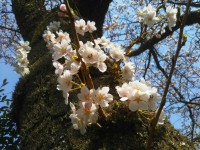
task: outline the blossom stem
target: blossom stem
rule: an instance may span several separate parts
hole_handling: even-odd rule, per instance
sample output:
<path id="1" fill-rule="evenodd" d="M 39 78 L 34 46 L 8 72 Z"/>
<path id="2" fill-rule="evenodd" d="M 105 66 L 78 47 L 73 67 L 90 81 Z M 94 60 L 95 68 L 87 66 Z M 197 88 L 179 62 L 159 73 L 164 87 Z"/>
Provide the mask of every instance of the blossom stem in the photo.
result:
<path id="1" fill-rule="evenodd" d="M 89 33 L 90 38 L 94 45 L 95 48 L 96 44 L 94 40 L 94 37 L 92 33 Z"/>
<path id="2" fill-rule="evenodd" d="M 104 118 L 107 118 L 107 116 L 105 112 L 99 104 L 99 108 L 98 111 L 100 115 Z"/>
<path id="3" fill-rule="evenodd" d="M 75 44 L 77 45 L 76 50 L 76 52 L 79 58 L 81 58 L 81 57 L 78 51 L 80 47 L 79 40 L 79 38 L 76 32 L 74 21 L 75 21 L 70 7 L 69 2 L 68 0 L 64 0 L 66 1 L 66 7 L 69 17 L 72 31 L 74 39 Z"/>
<path id="4" fill-rule="evenodd" d="M 81 89 L 81 86 L 73 89 L 70 89 L 69 92 L 75 91 L 76 90 Z"/>
<path id="5" fill-rule="evenodd" d="M 70 82 L 75 85 L 79 86 L 81 85 L 73 81 Z"/>

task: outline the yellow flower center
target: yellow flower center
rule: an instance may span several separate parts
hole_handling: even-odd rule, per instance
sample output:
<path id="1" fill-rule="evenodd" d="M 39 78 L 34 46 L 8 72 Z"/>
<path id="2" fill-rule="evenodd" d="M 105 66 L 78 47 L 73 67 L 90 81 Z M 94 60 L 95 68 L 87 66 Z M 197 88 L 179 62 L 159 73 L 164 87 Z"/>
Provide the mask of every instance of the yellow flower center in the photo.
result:
<path id="1" fill-rule="evenodd" d="M 85 94 L 85 99 L 89 101 L 90 99 L 90 95 L 88 93 L 86 96 Z"/>

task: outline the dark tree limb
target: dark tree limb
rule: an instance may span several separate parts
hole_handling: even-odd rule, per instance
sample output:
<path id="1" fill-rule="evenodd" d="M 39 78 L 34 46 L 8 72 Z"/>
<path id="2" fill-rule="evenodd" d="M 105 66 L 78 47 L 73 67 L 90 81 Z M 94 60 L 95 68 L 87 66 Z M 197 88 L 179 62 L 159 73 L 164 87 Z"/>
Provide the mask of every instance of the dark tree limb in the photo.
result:
<path id="1" fill-rule="evenodd" d="M 44 1 L 46 0 L 12 0 L 12 6 L 13 12 L 15 15 L 16 21 L 20 30 L 20 34 L 21 33 L 23 38 L 30 41 L 34 32 L 35 29 L 42 19 L 45 13 L 46 13 L 44 5 Z"/>

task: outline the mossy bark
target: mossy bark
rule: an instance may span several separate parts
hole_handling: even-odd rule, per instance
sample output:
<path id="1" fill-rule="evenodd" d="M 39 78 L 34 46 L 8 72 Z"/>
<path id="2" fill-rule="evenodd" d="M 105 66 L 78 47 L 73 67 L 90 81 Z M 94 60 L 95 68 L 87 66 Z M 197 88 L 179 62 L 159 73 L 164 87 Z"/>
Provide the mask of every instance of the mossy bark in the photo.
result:
<path id="1" fill-rule="evenodd" d="M 102 127 L 101 128 L 95 125 L 88 126 L 86 135 L 82 135 L 77 131 L 73 129 L 69 118 L 70 108 L 64 104 L 64 99 L 61 92 L 56 90 L 57 78 L 54 73 L 54 68 L 52 67 L 51 56 L 48 51 L 42 38 L 42 33 L 48 23 L 56 18 L 56 11 L 46 12 L 43 6 L 44 1 L 31 1 L 15 0 L 13 3 L 13 8 L 21 32 L 25 40 L 30 40 L 32 49 L 29 56 L 31 73 L 21 78 L 16 87 L 13 97 L 14 101 L 13 106 L 13 115 L 20 132 L 21 144 L 21 148 L 24 150 L 33 150 L 37 149 L 46 150 L 52 149 L 56 150 L 75 149 L 79 150 L 94 149 L 115 149 L 145 150 L 149 132 L 147 120 L 138 112 L 134 113 L 130 112 L 125 104 L 120 106 L 116 96 L 112 106 L 107 111 L 109 115 L 107 120 L 100 118 L 99 121 Z M 194 149 L 186 138 L 182 136 L 167 122 L 164 126 L 159 126 L 156 131 L 156 135 L 152 147 L 153 149 L 172 150 L 183 150 Z M 97 33 L 99 37 L 102 33 L 102 26 L 105 14 L 111 1 L 109 0 L 83 0 L 76 0 L 75 2 L 80 11 L 81 15 L 86 19 L 95 20 L 99 29 Z M 95 85 L 103 84 L 110 86 L 112 90 L 116 84 L 111 75 L 96 73 L 94 76 Z M 73 102 L 77 101 L 76 93 L 72 93 L 69 100 Z M 180 145 L 183 141 L 186 145 Z M 37 9 L 33 9 L 38 6 L 41 6 Z M 20 17 L 23 12 L 24 17 Z M 114 94 L 113 90 L 110 93 Z"/>

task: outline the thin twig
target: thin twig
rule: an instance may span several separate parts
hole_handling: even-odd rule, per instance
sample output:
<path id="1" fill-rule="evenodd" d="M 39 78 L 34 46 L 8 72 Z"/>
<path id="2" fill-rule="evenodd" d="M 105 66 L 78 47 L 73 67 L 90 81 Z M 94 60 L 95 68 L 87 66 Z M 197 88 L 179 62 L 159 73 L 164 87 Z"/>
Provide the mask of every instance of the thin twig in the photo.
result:
<path id="1" fill-rule="evenodd" d="M 156 126 L 159 119 L 161 113 L 165 105 L 166 101 L 166 97 L 168 93 L 169 87 L 171 83 L 171 79 L 173 75 L 173 74 L 176 64 L 180 51 L 182 47 L 182 41 L 184 26 L 187 19 L 188 13 L 192 0 L 189 0 L 187 5 L 185 13 L 181 24 L 180 29 L 179 38 L 176 52 L 173 58 L 172 59 L 172 65 L 167 81 L 164 91 L 164 92 L 160 106 L 155 117 L 153 122 L 152 123 L 150 134 L 149 138 L 148 139 L 147 149 L 150 150 L 151 150 L 151 146 L 152 144 L 155 131 Z"/>

